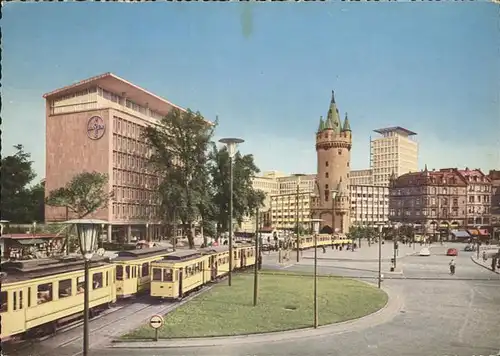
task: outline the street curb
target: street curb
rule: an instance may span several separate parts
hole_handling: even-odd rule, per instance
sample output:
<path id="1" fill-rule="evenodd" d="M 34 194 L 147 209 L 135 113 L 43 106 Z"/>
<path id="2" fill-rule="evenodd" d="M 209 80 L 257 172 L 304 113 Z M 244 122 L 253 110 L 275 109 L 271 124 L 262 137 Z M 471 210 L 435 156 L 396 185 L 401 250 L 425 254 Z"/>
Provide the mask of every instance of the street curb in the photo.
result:
<path id="1" fill-rule="evenodd" d="M 318 327 L 317 329 L 309 328 L 265 333 L 223 337 L 188 338 L 182 339 L 164 339 L 157 342 L 153 341 L 135 340 L 116 340 L 110 348 L 136 349 L 141 348 L 149 349 L 170 348 L 186 348 L 209 347 L 236 345 L 244 344 L 277 342 L 284 341 L 336 335 L 358 331 L 388 322 L 399 314 L 404 305 L 403 298 L 390 288 L 383 286 L 382 289 L 388 296 L 388 301 L 382 308 L 368 315 L 356 319 Z M 374 286 L 373 282 L 362 281 L 365 283 Z"/>
<path id="2" fill-rule="evenodd" d="M 360 259 L 338 258 L 334 258 L 318 257 L 317 259 L 318 261 L 322 260 L 324 261 L 351 262 L 378 262 L 378 259 Z M 412 253 L 408 253 L 403 256 L 398 256 L 395 260 L 399 260 L 406 257 L 416 255 L 418 254 L 418 252 L 414 252 Z M 381 261 L 384 262 L 389 262 L 391 261 L 391 257 L 387 258 L 382 258 Z M 314 257 L 310 257 L 306 256 L 307 257 L 302 257 L 303 259 L 314 260 Z"/>
<path id="3" fill-rule="evenodd" d="M 500 274 L 500 271 L 494 271 L 490 268 L 489 267 L 484 265 L 475 259 L 474 258 L 473 256 L 470 256 L 471 260 L 476 264 L 484 268 L 493 273 Z"/>

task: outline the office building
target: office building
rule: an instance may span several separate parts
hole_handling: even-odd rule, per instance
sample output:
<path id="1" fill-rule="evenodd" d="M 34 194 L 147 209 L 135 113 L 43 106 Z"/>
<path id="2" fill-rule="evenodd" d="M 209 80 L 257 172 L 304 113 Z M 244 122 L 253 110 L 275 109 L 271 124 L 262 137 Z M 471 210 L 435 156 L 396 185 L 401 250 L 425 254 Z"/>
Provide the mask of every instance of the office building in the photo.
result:
<path id="1" fill-rule="evenodd" d="M 110 223 L 107 233 L 108 240 L 130 240 L 132 236 L 147 238 L 156 237 L 160 232 L 159 202 L 155 192 L 159 179 L 147 165 L 148 157 L 152 153 L 140 135 L 144 127 L 155 124 L 173 108 L 183 109 L 162 98 L 143 89 L 111 73 L 105 73 L 56 90 L 44 95 L 46 106 L 46 193 L 63 186 L 76 174 L 95 171 L 108 174 L 109 179 L 107 191 L 114 191 L 114 198 L 107 207 L 96 211 L 91 217 L 106 220 Z M 48 222 L 66 220 L 65 208 L 46 206 L 45 217 Z"/>
<path id="2" fill-rule="evenodd" d="M 389 188 L 385 186 L 367 185 L 350 185 L 351 207 L 351 212 L 350 216 L 351 220 L 351 226 L 375 226 L 378 224 L 382 224 L 387 225 L 389 220 Z"/>
<path id="3" fill-rule="evenodd" d="M 400 176 L 406 173 L 418 171 L 418 144 L 414 138 L 416 133 L 398 126 L 373 130 L 382 136 L 371 139 L 370 150 L 370 166 L 373 176 L 373 184 L 387 186 L 389 183 L 390 177 L 393 172 L 396 176 Z"/>

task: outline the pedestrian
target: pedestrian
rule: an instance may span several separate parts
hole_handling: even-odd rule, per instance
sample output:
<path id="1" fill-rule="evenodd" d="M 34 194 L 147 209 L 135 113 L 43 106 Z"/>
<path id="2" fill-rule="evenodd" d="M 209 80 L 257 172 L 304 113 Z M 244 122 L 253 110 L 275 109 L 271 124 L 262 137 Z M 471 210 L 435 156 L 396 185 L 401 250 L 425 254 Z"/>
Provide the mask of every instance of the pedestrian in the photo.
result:
<path id="1" fill-rule="evenodd" d="M 453 275 L 455 274 L 455 268 L 456 268 L 454 259 L 452 259 L 449 264 L 450 268 L 450 274 Z"/>
<path id="2" fill-rule="evenodd" d="M 323 254 L 324 253 L 326 253 L 326 249 L 324 245 L 322 245 Z"/>

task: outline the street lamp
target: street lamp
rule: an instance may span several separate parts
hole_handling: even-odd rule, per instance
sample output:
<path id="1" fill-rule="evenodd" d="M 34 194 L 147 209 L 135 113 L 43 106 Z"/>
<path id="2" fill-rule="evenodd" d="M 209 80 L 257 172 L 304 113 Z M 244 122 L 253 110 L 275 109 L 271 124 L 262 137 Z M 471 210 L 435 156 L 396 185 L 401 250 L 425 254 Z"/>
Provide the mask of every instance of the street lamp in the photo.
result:
<path id="1" fill-rule="evenodd" d="M 295 177 L 297 177 L 296 194 L 296 238 L 297 254 L 296 258 L 297 262 L 300 262 L 300 255 L 299 257 L 300 251 L 300 240 L 299 219 L 299 196 L 301 177 L 306 175 L 304 174 L 294 174 Z"/>
<path id="2" fill-rule="evenodd" d="M 100 229 L 102 225 L 107 223 L 106 221 L 94 219 L 76 219 L 63 222 L 66 224 L 76 225 L 78 240 L 81 253 L 84 259 L 84 281 L 85 285 L 84 290 L 84 326 L 83 349 L 83 356 L 87 356 L 89 347 L 89 328 L 88 324 L 89 320 L 89 290 L 91 285 L 89 282 L 89 273 L 90 261 L 96 249 L 97 240 L 101 233 Z"/>
<path id="3" fill-rule="evenodd" d="M 317 290 L 317 236 L 319 233 L 319 226 L 323 219 L 311 219 L 311 223 L 313 224 L 314 242 L 314 328 L 318 328 L 318 311 Z"/>
<path id="4" fill-rule="evenodd" d="M 381 279 L 382 281 L 381 267 L 382 255 L 381 257 L 382 247 L 382 232 L 384 224 L 382 223 L 378 223 L 378 230 L 379 234 L 378 239 L 378 288 L 381 288 Z"/>
<path id="5" fill-rule="evenodd" d="M 399 238 L 399 223 L 394 223 L 393 226 L 395 232 L 393 236 L 393 255 L 394 265 L 394 269 L 396 269 L 396 263 L 397 251 L 398 247 L 397 245 L 397 241 Z"/>
<path id="6" fill-rule="evenodd" d="M 236 153 L 236 148 L 237 144 L 243 143 L 245 140 L 238 138 L 224 138 L 219 140 L 219 142 L 225 144 L 228 152 L 230 164 L 230 186 L 229 223 L 229 252 L 230 258 L 229 262 L 228 285 L 231 286 L 232 278 L 233 254 L 233 198 L 233 159 Z"/>

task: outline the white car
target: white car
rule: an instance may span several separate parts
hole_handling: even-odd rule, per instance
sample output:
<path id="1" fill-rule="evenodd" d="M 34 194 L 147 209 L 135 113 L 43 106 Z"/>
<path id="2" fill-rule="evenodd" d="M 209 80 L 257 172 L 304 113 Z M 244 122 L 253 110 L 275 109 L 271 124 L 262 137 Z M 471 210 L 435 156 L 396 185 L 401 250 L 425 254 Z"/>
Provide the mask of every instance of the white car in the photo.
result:
<path id="1" fill-rule="evenodd" d="M 430 252 L 429 248 L 425 247 L 421 249 L 419 253 L 420 256 L 429 256 L 431 255 Z"/>

